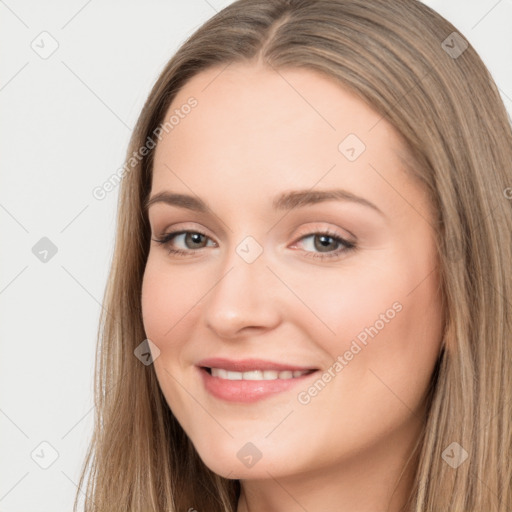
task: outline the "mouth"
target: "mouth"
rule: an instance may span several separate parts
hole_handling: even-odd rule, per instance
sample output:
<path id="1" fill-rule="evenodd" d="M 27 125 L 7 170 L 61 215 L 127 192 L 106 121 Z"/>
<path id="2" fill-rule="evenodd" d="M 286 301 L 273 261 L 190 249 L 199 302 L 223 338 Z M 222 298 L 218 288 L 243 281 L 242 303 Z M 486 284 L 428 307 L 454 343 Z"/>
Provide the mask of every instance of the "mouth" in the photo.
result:
<path id="1" fill-rule="evenodd" d="M 201 361 L 196 367 L 206 392 L 211 396 L 224 402 L 230 402 L 250 404 L 266 398 L 279 395 L 283 397 L 282 400 L 290 399 L 287 393 L 300 385 L 307 386 L 310 380 L 320 372 L 317 368 L 302 368 L 295 366 L 254 359 L 250 360 L 236 361 L 217 358 Z"/>

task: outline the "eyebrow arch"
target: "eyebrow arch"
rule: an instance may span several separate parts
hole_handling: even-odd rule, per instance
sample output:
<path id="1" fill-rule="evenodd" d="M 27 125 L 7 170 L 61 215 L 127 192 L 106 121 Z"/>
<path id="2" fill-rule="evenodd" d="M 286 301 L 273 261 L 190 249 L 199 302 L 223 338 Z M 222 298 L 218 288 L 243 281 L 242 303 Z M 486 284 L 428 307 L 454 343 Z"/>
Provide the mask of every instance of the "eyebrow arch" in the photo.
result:
<path id="1" fill-rule="evenodd" d="M 276 210 L 290 210 L 294 208 L 301 207 L 331 200 L 344 201 L 356 203 L 370 208 L 385 216 L 381 209 L 371 202 L 364 198 L 342 189 L 332 189 L 315 191 L 307 190 L 299 190 L 286 192 L 278 196 L 273 200 L 272 207 Z M 144 207 L 147 211 L 152 204 L 163 202 L 163 203 L 195 211 L 202 213 L 206 213 L 209 209 L 205 202 L 197 197 L 184 194 L 177 194 L 164 191 L 156 194 L 146 200 Z"/>

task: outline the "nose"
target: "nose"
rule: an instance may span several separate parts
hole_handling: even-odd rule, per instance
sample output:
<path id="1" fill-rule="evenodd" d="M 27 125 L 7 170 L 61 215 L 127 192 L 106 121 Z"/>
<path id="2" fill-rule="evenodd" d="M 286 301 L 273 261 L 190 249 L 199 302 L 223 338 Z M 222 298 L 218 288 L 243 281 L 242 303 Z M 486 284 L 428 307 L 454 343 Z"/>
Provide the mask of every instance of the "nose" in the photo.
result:
<path id="1" fill-rule="evenodd" d="M 203 317 L 207 327 L 219 337 L 228 339 L 239 337 L 244 334 L 254 334 L 255 330 L 265 332 L 276 327 L 281 322 L 280 303 L 279 297 L 283 291 L 278 288 L 283 286 L 267 266 L 264 254 L 251 263 L 246 262 L 233 251 L 232 255 L 227 262 L 210 292 L 206 297 L 206 301 L 203 306 Z"/>

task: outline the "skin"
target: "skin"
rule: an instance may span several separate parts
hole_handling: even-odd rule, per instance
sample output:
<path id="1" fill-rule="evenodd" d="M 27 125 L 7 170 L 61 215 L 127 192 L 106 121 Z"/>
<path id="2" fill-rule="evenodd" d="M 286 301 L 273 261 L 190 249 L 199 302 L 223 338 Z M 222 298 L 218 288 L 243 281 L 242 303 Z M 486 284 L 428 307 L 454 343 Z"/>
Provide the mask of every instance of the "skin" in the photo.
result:
<path id="1" fill-rule="evenodd" d="M 146 335 L 161 350 L 153 365 L 166 400 L 205 464 L 218 475 L 242 481 L 238 512 L 279 511 L 395 512 L 401 510 L 412 482 L 412 465 L 398 478 L 424 424 L 424 398 L 440 348 L 442 315 L 432 210 L 425 191 L 406 172 L 399 156 L 406 151 L 401 139 L 389 123 L 357 97 L 327 77 L 308 70 L 289 69 L 278 72 L 253 64 L 233 64 L 201 72 L 187 83 L 174 100 L 165 119 L 193 95 L 199 102 L 156 146 L 151 196 L 166 190 L 200 197 L 209 205 L 209 213 L 199 213 L 161 202 L 151 205 L 148 212 L 153 240 L 176 229 L 200 230 L 208 237 L 177 236 L 168 246 L 190 252 L 184 256 L 169 254 L 168 248 L 152 240 L 143 282 L 142 305 Z M 259 358 L 328 370 L 365 328 L 371 326 L 398 301 L 402 307 L 352 359 L 306 405 L 298 401 L 300 386 L 253 403 L 231 403 L 215 398 L 205 390 L 195 365 L 203 357 Z M 285 211 L 272 210 L 272 199 L 281 193 L 299 189 L 327 190 L 341 187 L 375 204 L 383 213 L 353 202 L 332 200 Z M 343 250 L 344 246 L 328 238 L 323 253 L 319 239 L 325 229 L 356 243 L 356 249 L 323 261 L 310 255 Z M 337 147 L 350 132 L 357 135 L 367 148 L 352 162 Z M 235 250 L 246 236 L 253 236 L 264 252 L 250 265 Z M 263 454 L 256 464 L 247 468 L 236 454 L 249 441 Z"/>

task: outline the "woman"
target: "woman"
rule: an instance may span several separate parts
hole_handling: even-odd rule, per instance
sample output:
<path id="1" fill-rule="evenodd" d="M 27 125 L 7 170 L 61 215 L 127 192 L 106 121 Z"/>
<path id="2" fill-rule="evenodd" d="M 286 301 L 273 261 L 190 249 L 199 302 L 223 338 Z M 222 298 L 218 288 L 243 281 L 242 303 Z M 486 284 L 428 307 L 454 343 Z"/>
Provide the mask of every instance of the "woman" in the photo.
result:
<path id="1" fill-rule="evenodd" d="M 214 16 L 185 42 L 160 75 L 144 107 L 131 140 L 120 195 L 117 237 L 98 349 L 96 426 L 80 485 L 91 467 L 85 510 L 184 511 L 334 510 L 339 511 L 507 511 L 512 507 L 511 433 L 512 213 L 512 130 L 497 88 L 480 58 L 454 26 L 420 2 L 407 0 L 269 1 L 239 0 Z"/>

